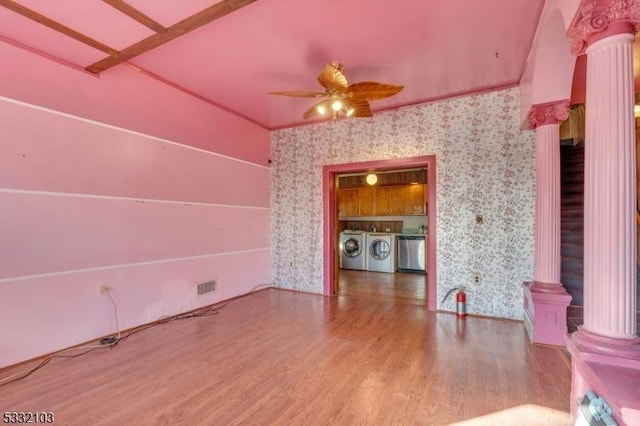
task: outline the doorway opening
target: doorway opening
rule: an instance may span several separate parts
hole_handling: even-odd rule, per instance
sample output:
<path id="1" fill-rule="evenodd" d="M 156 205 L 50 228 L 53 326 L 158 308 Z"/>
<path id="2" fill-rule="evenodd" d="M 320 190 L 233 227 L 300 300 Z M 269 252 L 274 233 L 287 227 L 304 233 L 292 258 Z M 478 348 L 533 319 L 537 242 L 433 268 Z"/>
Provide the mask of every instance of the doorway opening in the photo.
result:
<path id="1" fill-rule="evenodd" d="M 371 172 L 380 174 L 390 171 L 400 171 L 410 169 L 426 169 L 426 180 L 428 184 L 428 191 L 425 202 L 423 220 L 425 224 L 424 233 L 426 252 L 426 291 L 427 308 L 434 312 L 437 306 L 436 234 L 436 160 L 434 155 L 418 157 L 331 165 L 323 166 L 323 218 L 324 294 L 329 295 L 337 294 L 341 280 L 357 274 L 362 286 L 376 278 L 383 289 L 385 286 L 384 281 L 390 281 L 391 275 L 363 270 L 359 271 L 344 271 L 341 277 L 340 262 L 341 253 L 339 247 L 341 234 L 347 223 L 352 227 L 354 222 L 341 221 L 338 216 L 338 177 L 347 174 L 361 174 Z M 376 235 L 379 230 L 381 234 L 377 240 L 384 239 L 385 230 L 397 235 L 403 233 L 402 224 L 398 227 L 376 217 L 370 217 L 371 220 L 357 221 L 356 224 L 368 228 L 361 231 L 367 231 L 362 240 L 367 256 L 366 235 Z M 419 274 L 401 273 L 402 276 L 410 281 L 419 279 Z M 377 267 L 387 268 L 381 264 Z"/>

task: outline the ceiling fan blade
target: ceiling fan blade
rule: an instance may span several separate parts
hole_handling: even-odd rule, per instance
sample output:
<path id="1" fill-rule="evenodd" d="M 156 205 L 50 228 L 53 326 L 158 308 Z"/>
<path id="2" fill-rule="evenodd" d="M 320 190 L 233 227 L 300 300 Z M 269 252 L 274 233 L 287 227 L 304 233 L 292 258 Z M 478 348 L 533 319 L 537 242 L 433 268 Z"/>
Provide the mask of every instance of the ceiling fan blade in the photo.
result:
<path id="1" fill-rule="evenodd" d="M 318 112 L 318 107 L 324 107 L 325 111 L 329 112 L 331 109 L 331 102 L 333 102 L 329 99 L 320 102 L 314 105 L 305 112 L 303 116 L 304 119 L 308 119 L 317 116 L 326 116 L 319 111 Z"/>
<path id="2" fill-rule="evenodd" d="M 326 98 L 314 105 L 303 114 L 304 120 L 320 116 L 336 118 L 343 117 L 372 117 L 370 101 L 384 99 L 395 95 L 403 90 L 404 86 L 394 85 L 371 81 L 364 81 L 349 85 L 343 71 L 343 66 L 339 62 L 328 63 L 316 79 L 327 90 L 323 92 L 293 91 L 282 91 L 270 92 L 268 94 L 295 97 Z"/>
<path id="3" fill-rule="evenodd" d="M 326 96 L 326 93 L 320 92 L 293 91 L 277 91 L 275 92 L 268 92 L 268 94 L 295 97 L 321 97 Z"/>
<path id="4" fill-rule="evenodd" d="M 361 118 L 368 117 L 372 117 L 372 113 L 369 102 L 367 100 L 360 98 L 349 98 L 344 101 L 346 109 L 353 108 L 354 112 L 349 117 L 357 117 Z"/>
<path id="5" fill-rule="evenodd" d="M 369 101 L 384 99 L 392 96 L 400 92 L 405 87 L 369 81 L 362 81 L 364 82 L 355 83 L 348 86 L 348 91 L 352 93 L 354 97 L 362 98 Z"/>
<path id="6" fill-rule="evenodd" d="M 322 72 L 318 75 L 318 79 L 319 83 L 329 91 L 333 91 L 344 92 L 348 87 L 348 83 L 346 78 L 342 71 L 342 65 L 338 63 L 327 64 Z"/>

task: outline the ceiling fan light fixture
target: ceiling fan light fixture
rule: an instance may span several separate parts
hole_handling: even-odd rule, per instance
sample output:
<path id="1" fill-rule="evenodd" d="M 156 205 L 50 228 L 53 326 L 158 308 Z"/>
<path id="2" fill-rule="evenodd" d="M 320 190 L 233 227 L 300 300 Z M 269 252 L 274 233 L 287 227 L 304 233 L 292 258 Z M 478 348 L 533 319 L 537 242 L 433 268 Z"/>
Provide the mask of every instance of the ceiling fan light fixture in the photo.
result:
<path id="1" fill-rule="evenodd" d="M 342 71 L 344 67 L 339 63 L 335 62 L 326 65 L 316 79 L 324 89 L 324 92 L 306 91 L 284 91 L 268 92 L 273 95 L 308 98 L 325 98 L 317 104 L 310 107 L 303 115 L 304 120 L 322 116 L 335 119 L 346 117 L 356 117 L 363 118 L 373 116 L 369 102 L 388 98 L 395 95 L 401 91 L 404 87 L 395 85 L 371 81 L 364 81 L 350 84 Z"/>

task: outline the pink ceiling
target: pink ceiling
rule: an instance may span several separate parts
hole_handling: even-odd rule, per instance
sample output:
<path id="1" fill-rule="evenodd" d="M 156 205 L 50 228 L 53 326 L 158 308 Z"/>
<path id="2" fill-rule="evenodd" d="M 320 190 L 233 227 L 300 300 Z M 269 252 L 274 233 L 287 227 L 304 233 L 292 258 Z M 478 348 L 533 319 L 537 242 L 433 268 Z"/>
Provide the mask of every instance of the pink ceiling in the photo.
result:
<path id="1" fill-rule="evenodd" d="M 298 90 L 321 90 L 315 78 L 327 62 L 340 61 L 350 82 L 370 80 L 406 86 L 401 93 L 389 99 L 371 103 L 374 111 L 514 85 L 520 81 L 544 0 L 260 0 L 129 61 L 165 82 L 193 93 L 268 128 L 279 128 L 303 123 L 302 114 L 315 100 L 267 95 L 269 91 Z M 127 17 L 100 0 L 17 0 L 16 2 L 118 50 L 152 35 L 153 31 Z M 84 68 L 108 55 L 1 7 L 0 6 L 0 38 L 41 51 Z M 127 3 L 165 26 L 169 26 L 213 4 L 216 0 L 153 1 L 145 0 L 128 0 Z M 106 77 L 112 70 L 103 73 Z"/>

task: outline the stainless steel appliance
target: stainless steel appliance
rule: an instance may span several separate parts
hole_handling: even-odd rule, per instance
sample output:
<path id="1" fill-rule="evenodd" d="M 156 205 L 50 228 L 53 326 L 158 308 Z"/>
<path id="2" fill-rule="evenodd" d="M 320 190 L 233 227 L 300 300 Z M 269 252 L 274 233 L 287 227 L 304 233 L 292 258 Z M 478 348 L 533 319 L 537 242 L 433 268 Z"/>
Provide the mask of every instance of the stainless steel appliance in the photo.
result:
<path id="1" fill-rule="evenodd" d="M 398 238 L 398 271 L 417 271 L 426 272 L 426 252 L 425 235 L 400 235 Z"/>

